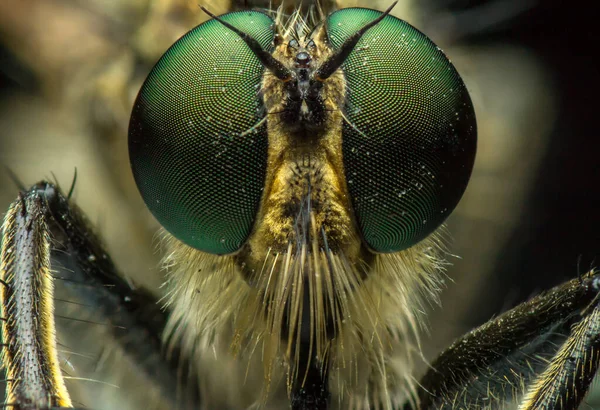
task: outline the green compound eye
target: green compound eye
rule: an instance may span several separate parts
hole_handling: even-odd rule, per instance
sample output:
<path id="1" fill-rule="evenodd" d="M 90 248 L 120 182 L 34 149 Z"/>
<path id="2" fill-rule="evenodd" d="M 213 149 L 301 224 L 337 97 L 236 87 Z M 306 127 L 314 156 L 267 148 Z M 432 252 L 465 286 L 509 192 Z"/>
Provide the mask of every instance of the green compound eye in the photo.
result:
<path id="1" fill-rule="evenodd" d="M 225 254 L 237 251 L 250 234 L 259 205 L 264 184 L 267 159 L 267 133 L 259 90 L 264 69 L 262 64 L 239 36 L 214 19 L 202 24 L 190 31 L 174 44 L 157 63 L 145 82 L 135 102 L 129 128 L 129 142 L 130 160 L 135 180 L 145 202 L 158 221 L 172 234 L 184 243 L 203 251 L 216 254 Z M 253 37 L 266 50 L 270 50 L 274 35 L 274 21 L 264 13 L 243 11 L 222 15 L 222 19 Z"/>
<path id="2" fill-rule="evenodd" d="M 365 33 L 342 66 L 347 82 L 345 112 L 348 120 L 343 127 L 342 151 L 347 183 L 358 224 L 364 240 L 371 249 L 377 252 L 394 252 L 410 247 L 437 229 L 456 206 L 466 188 L 473 166 L 476 148 L 476 124 L 474 110 L 466 88 L 456 70 L 440 49 L 422 33 L 404 21 L 388 15 L 378 24 Z M 328 17 L 326 25 L 331 46 L 336 49 L 350 36 L 366 24 L 380 16 L 381 12 L 369 9 L 354 8 L 337 11 Z"/>

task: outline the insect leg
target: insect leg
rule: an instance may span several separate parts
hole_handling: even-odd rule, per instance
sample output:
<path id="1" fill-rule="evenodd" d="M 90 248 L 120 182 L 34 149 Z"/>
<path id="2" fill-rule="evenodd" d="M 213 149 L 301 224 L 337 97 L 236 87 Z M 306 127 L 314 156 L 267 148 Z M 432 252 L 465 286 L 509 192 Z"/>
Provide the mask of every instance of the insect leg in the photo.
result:
<path id="1" fill-rule="evenodd" d="M 166 360 L 161 352 L 161 337 L 167 314 L 160 309 L 154 296 L 144 289 L 135 289 L 119 275 L 113 263 L 79 210 L 69 202 L 56 186 L 46 182 L 40 182 L 26 192 L 22 192 L 7 212 L 2 229 L 2 247 L 0 271 L 0 300 L 2 312 L 3 362 L 7 375 L 7 402 L 13 409 L 32 408 L 70 407 L 70 401 L 59 366 L 54 323 L 53 289 L 57 279 L 81 300 L 92 306 L 95 314 L 108 324 L 113 337 L 127 355 L 140 364 L 139 369 L 175 404 L 179 398 L 178 365 L 177 351 L 172 360 Z M 66 269 L 51 268 L 51 262 L 59 261 Z"/>
<path id="2" fill-rule="evenodd" d="M 4 342 L 2 353 L 2 361 L 6 371 L 7 388 L 6 404 L 16 409 L 43 409 L 54 406 L 71 407 L 71 400 L 65 386 L 56 351 L 55 328 L 53 309 L 53 290 L 50 269 L 50 239 L 45 216 L 42 210 L 40 198 L 34 199 L 29 196 L 20 196 L 10 207 L 4 221 L 2 232 L 1 277 L 2 338 Z"/>
<path id="3" fill-rule="evenodd" d="M 600 303 L 597 298 L 587 311 L 582 313 L 583 319 L 573 326 L 569 337 L 563 344 L 542 374 L 537 377 L 531 384 L 520 405 L 518 410 L 551 409 L 577 409 L 585 395 L 598 369 L 600 362 Z"/>
<path id="4" fill-rule="evenodd" d="M 527 398 L 538 403 L 566 402 L 569 395 L 568 409 L 575 408 L 583 398 L 598 365 L 599 312 L 597 308 L 600 291 L 600 274 L 592 271 L 582 277 L 564 283 L 518 306 L 461 337 L 437 358 L 421 381 L 422 388 L 419 393 L 419 409 L 494 408 L 505 401 L 513 401 L 530 386 Z M 542 384 L 551 388 L 544 392 L 540 390 Z M 522 409 L 540 408 L 535 406 Z"/>

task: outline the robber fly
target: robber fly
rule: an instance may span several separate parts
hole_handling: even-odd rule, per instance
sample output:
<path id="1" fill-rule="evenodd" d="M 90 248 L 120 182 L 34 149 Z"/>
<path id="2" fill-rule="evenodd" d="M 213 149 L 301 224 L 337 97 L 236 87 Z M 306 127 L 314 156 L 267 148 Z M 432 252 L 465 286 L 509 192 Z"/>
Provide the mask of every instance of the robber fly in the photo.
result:
<path id="1" fill-rule="evenodd" d="M 174 407 L 233 408 L 263 407 L 303 409 L 350 408 L 462 408 L 499 407 L 506 401 L 520 402 L 520 408 L 576 408 L 597 369 L 598 278 L 593 272 L 523 304 L 468 334 L 442 353 L 418 384 L 411 376 L 422 300 L 437 297 L 443 263 L 442 223 L 456 206 L 466 187 L 474 163 L 477 131 L 473 105 L 463 81 L 442 50 L 415 28 L 389 14 L 394 4 L 384 12 L 359 8 L 344 9 L 312 21 L 297 13 L 288 19 L 255 11 L 232 12 L 212 19 L 190 31 L 170 48 L 151 71 L 134 104 L 129 130 L 129 150 L 133 174 L 145 203 L 165 229 L 167 278 L 166 311 L 158 310 L 156 297 L 122 280 L 80 212 L 56 186 L 44 181 L 21 193 L 8 210 L 3 226 L 1 265 L 3 359 L 7 374 L 7 405 L 17 408 L 72 407 L 59 363 L 55 333 L 50 245 L 56 243 L 64 258 L 59 278 L 78 286 L 79 297 L 91 302 L 111 320 L 113 336 Z M 222 393 L 222 377 L 238 394 Z"/>

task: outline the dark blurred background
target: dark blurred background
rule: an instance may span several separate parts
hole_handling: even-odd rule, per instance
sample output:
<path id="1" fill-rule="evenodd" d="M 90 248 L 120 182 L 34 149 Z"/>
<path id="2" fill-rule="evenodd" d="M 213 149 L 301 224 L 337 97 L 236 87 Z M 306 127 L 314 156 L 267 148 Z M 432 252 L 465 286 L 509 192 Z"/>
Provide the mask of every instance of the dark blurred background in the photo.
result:
<path id="1" fill-rule="evenodd" d="M 600 39 L 593 2 L 456 0 L 400 1 L 393 14 L 420 28 L 445 50 L 463 76 L 475 102 L 479 128 L 479 152 L 472 182 L 462 203 L 449 221 L 453 258 L 441 308 L 434 308 L 430 319 L 433 338 L 424 340 L 425 353 L 430 359 L 456 336 L 541 291 L 600 265 L 600 181 L 598 124 L 599 67 L 594 59 Z M 206 18 L 198 11 L 197 1 L 177 0 L 19 0 L 10 0 L 0 3 L 0 165 L 9 167 L 27 184 L 55 175 L 61 184 L 69 187 L 75 166 L 79 174 L 75 198 L 99 229 L 120 266 L 134 279 L 156 289 L 161 281 L 156 265 L 159 257 L 154 250 L 153 236 L 157 226 L 140 200 L 129 172 L 126 145 L 126 126 L 133 98 L 152 65 L 176 38 Z M 0 209 L 5 209 L 18 191 L 9 178 L 0 171 Z M 243 4 L 199 1 L 217 14 Z M 383 9 L 390 2 L 340 1 L 339 7 L 358 5 Z"/>
<path id="2" fill-rule="evenodd" d="M 500 25 L 492 32 L 469 37 L 470 44 L 507 43 L 524 47 L 537 58 L 551 79 L 556 105 L 553 118 L 545 120 L 553 123 L 546 149 L 534 178 L 530 191 L 526 196 L 518 225 L 498 255 L 497 266 L 482 291 L 481 304 L 494 304 L 495 310 L 529 296 L 534 293 L 585 272 L 600 264 L 600 193 L 598 189 L 600 182 L 600 141 L 597 124 L 600 104 L 593 98 L 600 93 L 598 77 L 600 69 L 594 58 L 595 50 L 600 40 L 599 32 L 596 28 L 592 2 L 571 3 L 560 1 L 538 1 L 531 9 Z M 476 321 L 486 320 L 485 312 L 474 316 Z M 478 2 L 456 2 L 468 7 Z M 516 300 L 506 300 L 504 295 L 509 295 Z"/>

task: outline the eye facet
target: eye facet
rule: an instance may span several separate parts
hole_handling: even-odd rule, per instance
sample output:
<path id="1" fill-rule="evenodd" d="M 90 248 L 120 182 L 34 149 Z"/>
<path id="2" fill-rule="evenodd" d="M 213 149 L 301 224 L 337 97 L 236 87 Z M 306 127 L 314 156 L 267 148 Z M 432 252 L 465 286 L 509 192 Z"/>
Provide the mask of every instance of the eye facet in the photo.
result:
<path id="1" fill-rule="evenodd" d="M 221 254 L 234 252 L 240 248 L 250 233 L 256 216 L 264 185 L 267 161 L 267 133 L 259 90 L 264 69 L 262 64 L 239 36 L 215 20 L 209 20 L 190 31 L 174 44 L 157 63 L 145 82 L 134 105 L 129 131 L 130 160 L 135 179 L 142 196 L 152 213 L 169 232 L 186 244 L 208 253 Z M 252 36 L 265 50 L 269 50 L 275 35 L 273 19 L 262 13 L 243 11 L 222 15 L 221 19 Z"/>
<path id="2" fill-rule="evenodd" d="M 345 120 L 342 133 L 342 153 L 347 185 L 360 231 L 366 244 L 375 252 L 394 252 L 410 247 L 437 229 L 455 207 L 463 194 L 472 171 L 476 148 L 476 120 L 471 100 L 463 82 L 453 66 L 440 49 L 422 33 L 404 21 L 388 15 L 378 24 L 366 32 L 342 66 L 346 79 Z M 329 42 L 334 49 L 364 25 L 378 17 L 382 12 L 366 9 L 354 8 L 337 11 L 328 17 L 326 24 Z"/>

